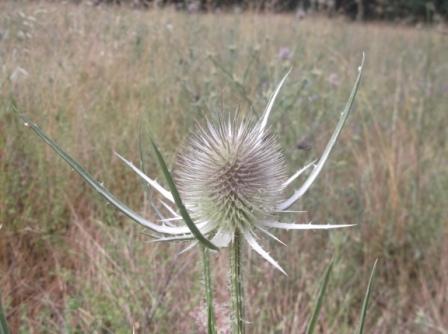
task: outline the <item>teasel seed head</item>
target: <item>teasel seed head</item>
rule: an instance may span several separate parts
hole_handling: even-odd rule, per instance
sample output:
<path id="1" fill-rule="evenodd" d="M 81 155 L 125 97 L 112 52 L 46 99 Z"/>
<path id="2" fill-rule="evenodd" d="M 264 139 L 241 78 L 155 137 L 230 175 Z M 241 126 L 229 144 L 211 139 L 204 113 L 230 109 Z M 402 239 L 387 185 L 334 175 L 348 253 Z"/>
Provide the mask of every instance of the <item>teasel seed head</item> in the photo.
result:
<path id="1" fill-rule="evenodd" d="M 198 126 L 195 132 L 190 136 L 184 149 L 178 157 L 175 170 L 175 176 L 183 201 L 194 219 L 198 221 L 211 221 L 216 223 L 218 228 L 224 229 L 230 232 L 238 228 L 243 229 L 251 229 L 259 222 L 269 218 L 283 199 L 284 184 L 287 179 L 287 172 L 285 160 L 275 136 L 267 129 L 260 129 L 260 123 L 252 119 L 236 115 L 226 120 L 221 117 L 217 117 L 213 120 L 208 120 L 204 126 Z"/>
<path id="2" fill-rule="evenodd" d="M 154 241 L 193 241 L 184 251 L 190 249 L 199 243 L 208 248 L 216 250 L 227 246 L 235 241 L 236 236 L 242 236 L 253 250 L 285 274 L 281 267 L 259 243 L 256 232 L 260 232 L 273 239 L 282 243 L 269 229 L 294 230 L 323 230 L 345 228 L 353 224 L 320 224 L 283 222 L 280 215 L 304 211 L 290 211 L 291 207 L 304 196 L 319 176 L 333 149 L 350 113 L 360 82 L 365 58 L 364 53 L 354 86 L 332 134 L 319 159 L 307 164 L 287 178 L 285 160 L 275 136 L 269 131 L 268 122 L 275 100 L 289 73 L 284 76 L 273 93 L 260 119 L 236 116 L 225 119 L 221 116 L 198 127 L 190 137 L 177 160 L 174 181 L 156 144 L 151 140 L 158 161 L 169 187 L 165 189 L 160 183 L 148 176 L 134 164 L 117 153 L 119 158 L 146 183 L 161 195 L 160 203 L 165 212 L 156 211 L 160 223 L 152 222 L 130 208 L 90 175 L 83 167 L 52 140 L 35 124 L 25 116 L 21 115 L 25 125 L 29 127 L 61 157 L 97 192 L 111 204 L 132 220 L 147 228 Z M 300 177 L 306 175 L 305 179 L 299 187 L 292 191 L 292 187 Z M 283 200 L 284 191 L 290 194 Z"/>

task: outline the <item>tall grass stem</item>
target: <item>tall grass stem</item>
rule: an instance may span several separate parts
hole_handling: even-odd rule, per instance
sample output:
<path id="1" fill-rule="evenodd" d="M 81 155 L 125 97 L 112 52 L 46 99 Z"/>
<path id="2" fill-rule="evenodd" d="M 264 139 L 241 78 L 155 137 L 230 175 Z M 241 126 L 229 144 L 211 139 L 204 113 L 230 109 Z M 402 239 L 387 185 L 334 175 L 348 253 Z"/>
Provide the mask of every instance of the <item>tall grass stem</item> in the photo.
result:
<path id="1" fill-rule="evenodd" d="M 329 280 L 331 274 L 334 261 L 332 261 L 328 266 L 325 272 L 323 280 L 321 285 L 316 303 L 309 323 L 306 330 L 306 334 L 313 334 L 315 329 L 320 312 L 324 297 Z"/>
<path id="2" fill-rule="evenodd" d="M 374 278 L 376 270 L 378 259 L 376 259 L 373 266 L 370 276 L 369 280 L 368 285 L 362 307 L 359 328 L 357 333 L 359 334 L 363 334 L 364 332 L 365 322 L 367 311 L 368 305 L 372 290 Z"/>
<path id="3" fill-rule="evenodd" d="M 216 325 L 216 321 L 214 308 L 213 301 L 213 289 L 212 284 L 210 264 L 209 257 L 209 251 L 205 247 L 201 245 L 203 268 L 204 281 L 206 297 L 207 307 L 207 330 L 208 334 L 217 334 Z"/>
<path id="4" fill-rule="evenodd" d="M 1 301 L 1 293 L 0 296 L 0 334 L 8 334 L 10 333 L 8 327 L 5 313 L 4 312 Z"/>

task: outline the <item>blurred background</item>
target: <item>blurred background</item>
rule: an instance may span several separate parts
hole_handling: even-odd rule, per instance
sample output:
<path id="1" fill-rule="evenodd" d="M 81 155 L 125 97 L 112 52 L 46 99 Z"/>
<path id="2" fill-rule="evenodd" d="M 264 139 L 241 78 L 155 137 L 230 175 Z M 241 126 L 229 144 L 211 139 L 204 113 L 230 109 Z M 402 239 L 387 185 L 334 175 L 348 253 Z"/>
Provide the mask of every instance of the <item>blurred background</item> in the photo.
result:
<path id="1" fill-rule="evenodd" d="M 325 267 L 334 258 L 336 262 L 319 323 L 320 333 L 352 333 L 356 327 L 373 260 L 380 258 L 367 323 L 366 333 L 448 333 L 448 56 L 447 1 L 404 0 L 290 1 L 209 1 L 195 2 L 128 0 L 64 1 L 5 1 L 0 2 L 0 286 L 2 302 L 13 333 L 131 333 L 206 333 L 201 276 L 198 250 L 176 256 L 186 243 L 152 244 L 145 231 L 107 205 L 76 174 L 11 113 L 12 101 L 84 166 L 130 206 L 154 220 L 153 193 L 113 155 L 116 150 L 152 175 L 161 177 L 148 142 L 151 131 L 171 165 L 195 123 L 214 113 L 239 110 L 260 116 L 273 89 L 289 68 L 293 69 L 275 105 L 270 125 L 281 143 L 291 171 L 319 157 L 334 128 L 354 82 L 363 50 L 366 54 L 365 72 L 353 111 L 336 148 L 319 179 L 296 208 L 308 213 L 290 217 L 288 221 L 359 224 L 347 231 L 292 231 L 276 233 L 289 247 L 265 240 L 263 244 L 290 275 L 285 277 L 247 248 L 244 255 L 249 333 L 303 333 Z M 228 333 L 228 260 L 226 250 L 212 257 L 218 318 L 223 333 Z"/>

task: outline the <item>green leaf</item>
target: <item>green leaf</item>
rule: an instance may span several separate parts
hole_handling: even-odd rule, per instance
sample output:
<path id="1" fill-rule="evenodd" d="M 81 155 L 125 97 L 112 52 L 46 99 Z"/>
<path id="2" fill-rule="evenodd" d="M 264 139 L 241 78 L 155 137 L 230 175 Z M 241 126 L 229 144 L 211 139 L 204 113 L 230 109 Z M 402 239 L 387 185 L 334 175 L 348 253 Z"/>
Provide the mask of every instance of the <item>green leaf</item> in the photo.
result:
<path id="1" fill-rule="evenodd" d="M 375 275 L 378 259 L 376 259 L 373 266 L 370 276 L 368 284 L 362 307 L 362 311 L 361 314 L 359 327 L 358 334 L 363 334 L 364 330 L 365 320 L 366 317 L 368 304 L 370 297 L 373 285 L 374 275 Z"/>
<path id="2" fill-rule="evenodd" d="M 320 311 L 325 293 L 332 269 L 334 261 L 332 261 L 328 266 L 325 272 L 324 276 L 323 281 L 320 288 L 318 298 L 313 311 L 311 318 L 307 327 L 306 334 L 310 334 L 314 333 L 314 331 Z"/>
<path id="3" fill-rule="evenodd" d="M 0 296 L 0 334 L 8 334 L 10 333 L 8 327 L 6 319 L 6 316 L 3 309 L 1 301 L 1 294 Z"/>
<path id="4" fill-rule="evenodd" d="M 46 143 L 64 160 L 98 193 L 103 197 L 112 205 L 132 220 L 156 232 L 163 233 L 166 228 L 164 226 L 160 226 L 150 222 L 124 204 L 111 193 L 101 184 L 97 181 L 76 161 L 61 148 L 50 138 L 34 123 L 24 115 L 19 115 L 23 121 L 24 125 L 32 129 L 34 133 Z M 13 102 L 12 107 L 14 112 L 18 114 L 15 104 Z"/>
<path id="5" fill-rule="evenodd" d="M 334 131 L 321 156 L 314 168 L 311 172 L 308 177 L 300 188 L 294 192 L 294 194 L 284 202 L 280 204 L 279 209 L 281 210 L 285 210 L 292 206 L 294 203 L 306 193 L 317 178 L 327 161 L 335 145 L 351 111 L 360 83 L 365 61 L 365 54 L 363 53 L 361 64 L 358 69 L 358 75 L 346 105 L 340 116 L 339 120 Z"/>
<path id="6" fill-rule="evenodd" d="M 206 247 L 215 250 L 219 249 L 214 245 L 207 239 L 203 235 L 194 223 L 188 213 L 182 201 L 179 193 L 163 157 L 153 140 L 151 142 L 160 166 L 167 182 L 175 202 L 183 219 L 192 233 L 200 243 Z"/>

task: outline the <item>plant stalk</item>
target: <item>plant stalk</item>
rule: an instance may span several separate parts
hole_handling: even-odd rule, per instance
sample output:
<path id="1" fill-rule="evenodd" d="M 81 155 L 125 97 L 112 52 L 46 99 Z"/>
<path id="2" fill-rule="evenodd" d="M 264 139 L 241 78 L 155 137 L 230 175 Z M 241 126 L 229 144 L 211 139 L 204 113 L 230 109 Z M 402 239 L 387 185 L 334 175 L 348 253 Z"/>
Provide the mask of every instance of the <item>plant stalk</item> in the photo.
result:
<path id="1" fill-rule="evenodd" d="M 215 313 L 213 303 L 213 293 L 211 275 L 209 256 L 209 251 L 205 247 L 201 245 L 203 267 L 204 283 L 206 296 L 207 308 L 207 334 L 217 334 Z"/>
<path id="2" fill-rule="evenodd" d="M 10 333 L 8 327 L 7 321 L 6 318 L 6 314 L 3 310 L 3 309 L 1 301 L 1 293 L 0 295 L 0 334 L 8 334 Z"/>
<path id="3" fill-rule="evenodd" d="M 230 248 L 230 256 L 231 278 L 231 289 L 232 307 L 233 315 L 232 322 L 233 334 L 245 334 L 244 317 L 244 296 L 241 259 L 241 236 L 237 229 L 235 234 L 233 242 Z"/>

